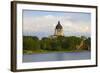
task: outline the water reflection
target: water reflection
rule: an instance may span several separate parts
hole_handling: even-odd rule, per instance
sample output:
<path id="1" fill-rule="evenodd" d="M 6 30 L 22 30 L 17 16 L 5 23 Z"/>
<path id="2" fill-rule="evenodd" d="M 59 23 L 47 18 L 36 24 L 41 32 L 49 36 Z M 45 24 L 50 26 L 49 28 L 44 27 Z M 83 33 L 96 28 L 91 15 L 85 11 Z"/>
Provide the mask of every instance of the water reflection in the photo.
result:
<path id="1" fill-rule="evenodd" d="M 91 55 L 89 51 L 84 51 L 86 52 L 72 52 L 68 53 L 64 52 L 53 53 L 39 54 L 33 54 L 29 55 L 25 54 L 23 56 L 23 62 L 35 62 L 48 61 L 57 61 L 70 60 L 81 60 L 90 59 L 91 57 Z"/>

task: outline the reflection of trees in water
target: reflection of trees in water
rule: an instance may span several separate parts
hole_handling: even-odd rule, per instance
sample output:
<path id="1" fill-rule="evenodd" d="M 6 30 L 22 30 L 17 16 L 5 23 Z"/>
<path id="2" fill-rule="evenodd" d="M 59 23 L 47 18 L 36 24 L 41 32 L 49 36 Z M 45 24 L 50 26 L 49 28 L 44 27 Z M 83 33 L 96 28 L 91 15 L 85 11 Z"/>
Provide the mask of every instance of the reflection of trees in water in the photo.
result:
<path id="1" fill-rule="evenodd" d="M 56 56 L 58 61 L 63 60 L 64 54 L 63 53 L 60 53 L 56 54 Z"/>

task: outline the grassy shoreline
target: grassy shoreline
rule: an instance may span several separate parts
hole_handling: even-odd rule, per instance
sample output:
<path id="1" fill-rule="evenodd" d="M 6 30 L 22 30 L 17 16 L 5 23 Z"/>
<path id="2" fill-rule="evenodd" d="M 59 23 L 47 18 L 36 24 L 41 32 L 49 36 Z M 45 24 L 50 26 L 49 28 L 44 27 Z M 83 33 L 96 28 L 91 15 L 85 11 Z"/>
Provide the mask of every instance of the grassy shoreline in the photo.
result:
<path id="1" fill-rule="evenodd" d="M 88 50 L 60 50 L 52 51 L 48 50 L 50 51 L 46 50 L 23 50 L 23 54 L 39 54 L 50 53 L 63 52 L 68 52 L 66 53 L 71 52 L 79 52 L 90 51 Z"/>

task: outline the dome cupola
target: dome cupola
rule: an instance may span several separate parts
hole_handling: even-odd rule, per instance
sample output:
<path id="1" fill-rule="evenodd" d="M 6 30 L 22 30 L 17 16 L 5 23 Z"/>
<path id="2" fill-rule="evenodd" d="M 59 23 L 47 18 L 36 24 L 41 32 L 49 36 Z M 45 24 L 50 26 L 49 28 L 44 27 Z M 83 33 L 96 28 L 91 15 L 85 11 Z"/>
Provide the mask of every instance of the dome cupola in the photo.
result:
<path id="1" fill-rule="evenodd" d="M 56 29 L 62 29 L 63 28 L 61 24 L 60 25 L 60 21 L 59 20 L 57 26 L 56 24 Z"/>

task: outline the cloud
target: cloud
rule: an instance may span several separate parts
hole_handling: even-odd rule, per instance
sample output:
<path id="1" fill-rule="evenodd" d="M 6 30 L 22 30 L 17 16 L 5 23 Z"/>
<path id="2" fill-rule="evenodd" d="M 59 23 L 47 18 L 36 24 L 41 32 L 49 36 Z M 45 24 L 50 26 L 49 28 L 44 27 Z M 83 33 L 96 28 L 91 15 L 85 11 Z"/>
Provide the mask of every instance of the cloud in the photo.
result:
<path id="1" fill-rule="evenodd" d="M 63 27 L 64 33 L 66 36 L 71 34 L 67 34 L 71 32 L 72 34 L 71 35 L 76 32 L 77 32 L 76 35 L 80 33 L 80 34 L 84 33 L 82 34 L 86 33 L 87 35 L 90 34 L 91 30 L 90 21 L 87 22 L 83 21 L 77 21 L 79 20 L 75 21 L 74 21 L 73 17 L 67 16 L 60 16 L 48 15 L 44 15 L 42 16 L 37 16 L 33 17 L 35 16 L 27 17 L 23 17 L 23 32 L 24 34 L 28 34 L 29 35 L 28 33 L 30 33 L 32 34 L 30 35 L 34 35 L 34 33 L 36 33 L 37 33 L 41 32 L 42 34 L 42 32 L 48 35 L 53 35 L 54 33 L 55 26 L 57 25 L 59 19 Z M 34 32 L 33 34 L 32 33 L 33 32 Z"/>

